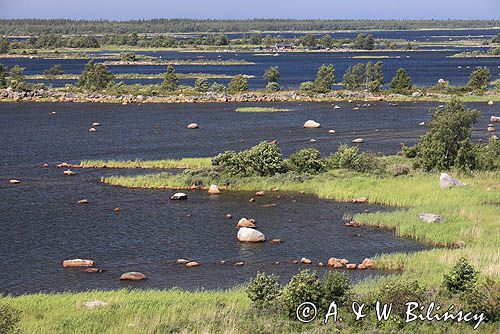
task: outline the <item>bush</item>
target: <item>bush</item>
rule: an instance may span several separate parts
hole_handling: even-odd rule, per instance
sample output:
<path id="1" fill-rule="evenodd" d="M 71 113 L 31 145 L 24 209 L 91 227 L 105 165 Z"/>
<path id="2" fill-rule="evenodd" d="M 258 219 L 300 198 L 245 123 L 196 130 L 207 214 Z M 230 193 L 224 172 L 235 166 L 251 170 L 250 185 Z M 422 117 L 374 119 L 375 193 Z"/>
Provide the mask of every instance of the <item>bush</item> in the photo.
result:
<path id="1" fill-rule="evenodd" d="M 410 174 L 410 167 L 407 165 L 398 165 L 394 167 L 392 171 L 392 175 L 396 177 L 398 176 L 402 176 Z"/>
<path id="2" fill-rule="evenodd" d="M 312 93 L 314 90 L 314 83 L 311 81 L 301 82 L 299 89 L 301 92 L 308 93 Z"/>
<path id="3" fill-rule="evenodd" d="M 280 90 L 280 87 L 278 83 L 276 82 L 271 82 L 266 85 L 266 91 L 269 92 L 276 92 Z"/>
<path id="4" fill-rule="evenodd" d="M 455 265 L 450 273 L 444 276 L 444 285 L 448 292 L 454 294 L 464 292 L 472 288 L 472 287 L 477 281 L 478 277 L 478 273 L 473 266 L 469 264 L 465 258 L 460 258 L 458 262 Z"/>
<path id="5" fill-rule="evenodd" d="M 475 167 L 478 170 L 487 171 L 491 171 L 500 170 L 500 141 L 494 137 L 490 137 L 488 144 L 480 144 L 474 145 L 474 149 Z"/>
<path id="6" fill-rule="evenodd" d="M 221 166 L 225 172 L 231 175 L 251 176 L 255 175 L 260 176 L 271 176 L 285 171 L 285 167 L 281 152 L 277 145 L 267 142 L 261 142 L 261 143 L 247 150 L 237 153 L 233 151 L 227 151 L 218 155 L 211 161 L 214 166 Z"/>
<path id="7" fill-rule="evenodd" d="M 21 313 L 17 310 L 13 308 L 6 304 L 0 303 L 0 334 L 7 334 L 18 333 L 19 331 L 18 325 L 20 321 L 21 317 Z"/>
<path id="8" fill-rule="evenodd" d="M 226 91 L 226 87 L 222 84 L 220 84 L 216 82 L 214 82 L 210 87 L 210 92 L 221 93 L 225 92 Z"/>
<path id="9" fill-rule="evenodd" d="M 168 91 L 176 91 L 179 87 L 179 80 L 175 72 L 176 72 L 174 66 L 170 64 L 167 67 L 167 71 L 165 75 L 164 79 L 162 83 L 162 88 Z"/>
<path id="10" fill-rule="evenodd" d="M 309 173 L 314 174 L 325 170 L 325 161 L 321 157 L 320 152 L 316 149 L 311 148 L 309 149 L 303 149 L 292 154 L 289 160 L 290 169 L 296 171 L 300 173 Z"/>
<path id="11" fill-rule="evenodd" d="M 490 70 L 485 66 L 486 67 L 476 67 L 476 68 L 471 74 L 469 80 L 466 85 L 466 87 L 472 90 L 480 91 L 485 90 L 488 86 L 490 82 L 491 78 Z"/>
<path id="12" fill-rule="evenodd" d="M 247 295 L 252 302 L 253 306 L 259 309 L 268 309 L 277 308 L 277 304 L 281 295 L 281 287 L 278 281 L 278 278 L 274 275 L 267 275 L 264 273 L 257 273 L 256 277 L 251 280 L 246 290 Z"/>
<path id="13" fill-rule="evenodd" d="M 298 274 L 293 276 L 290 282 L 283 289 L 281 298 L 283 306 L 289 317 L 294 318 L 296 317 L 296 310 L 298 306 L 304 302 L 310 302 L 319 305 L 321 301 L 321 293 L 322 288 L 321 283 L 318 279 L 317 274 L 307 269 L 302 271 Z"/>
<path id="14" fill-rule="evenodd" d="M 321 303 L 323 310 L 327 311 L 329 306 L 331 302 L 335 301 L 338 306 L 345 305 L 351 296 L 351 285 L 349 280 L 344 273 L 336 272 L 328 272 L 323 276 L 322 287 L 322 303 Z"/>
<path id="15" fill-rule="evenodd" d="M 334 169 L 347 169 L 364 173 L 381 174 L 385 173 L 386 165 L 384 161 L 383 161 L 373 154 L 369 153 L 359 153 L 359 148 L 355 146 L 351 147 L 345 144 L 341 144 L 337 152 L 334 153 L 328 158 L 327 163 L 328 167 Z"/>
<path id="16" fill-rule="evenodd" d="M 137 57 L 135 53 L 129 52 L 131 53 L 121 53 L 120 56 L 120 60 L 123 61 L 136 61 L 137 59 Z"/>
<path id="17" fill-rule="evenodd" d="M 392 80 L 390 83 L 390 87 L 394 92 L 402 94 L 406 94 L 410 92 L 412 90 L 413 86 L 411 78 L 408 74 L 403 68 L 399 68 L 397 71 L 396 75 Z"/>
<path id="18" fill-rule="evenodd" d="M 92 59 L 86 65 L 84 70 L 81 75 L 76 85 L 90 90 L 100 90 L 104 89 L 113 84 L 114 77 L 105 65 L 99 63 L 95 63 Z"/>
<path id="19" fill-rule="evenodd" d="M 229 92 L 233 93 L 244 92 L 248 90 L 248 86 L 247 79 L 242 75 L 237 75 L 229 82 L 228 87 Z"/>
<path id="20" fill-rule="evenodd" d="M 392 304 L 392 314 L 398 315 L 402 318 L 404 317 L 406 310 L 406 303 L 410 301 L 422 304 L 425 300 L 426 295 L 424 290 L 417 281 L 412 281 L 398 280 L 396 281 L 392 281 L 382 287 L 375 296 L 375 300 L 380 302 L 382 304 Z"/>
<path id="21" fill-rule="evenodd" d="M 205 78 L 199 78 L 197 79 L 196 79 L 194 87 L 195 91 L 205 93 L 203 92 L 207 92 L 209 89 L 209 83 L 207 79 Z"/>
<path id="22" fill-rule="evenodd" d="M 459 170 L 464 171 L 470 171 L 476 169 L 476 157 L 474 147 L 469 138 L 468 138 L 460 142 L 460 147 L 457 154 L 454 164 Z"/>
<path id="23" fill-rule="evenodd" d="M 476 313 L 484 313 L 489 322 L 495 322 L 500 320 L 500 283 L 490 278 L 486 278 L 482 281 L 475 284 L 464 294 L 464 298 L 470 311 Z"/>
<path id="24" fill-rule="evenodd" d="M 455 99 L 443 107 L 436 108 L 432 113 L 432 118 L 429 124 L 429 130 L 422 138 L 417 146 L 417 154 L 418 162 L 426 171 L 435 170 L 447 170 L 455 165 L 458 153 L 464 141 L 471 137 L 472 126 L 480 116 L 479 112 L 475 110 L 467 109 L 461 101 Z M 461 152 L 463 158 L 469 152 Z"/>

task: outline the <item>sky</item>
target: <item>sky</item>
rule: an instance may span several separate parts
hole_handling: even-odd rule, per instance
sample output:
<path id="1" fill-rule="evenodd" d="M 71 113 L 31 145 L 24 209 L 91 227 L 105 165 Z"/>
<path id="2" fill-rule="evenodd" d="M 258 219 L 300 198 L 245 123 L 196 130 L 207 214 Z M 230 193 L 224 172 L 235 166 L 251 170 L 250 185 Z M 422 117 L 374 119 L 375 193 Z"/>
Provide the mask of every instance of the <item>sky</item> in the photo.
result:
<path id="1" fill-rule="evenodd" d="M 500 19 L 500 0 L 339 0 L 171 0 L 0 0 L 0 18 L 58 18 L 81 19 L 105 19 L 118 20 L 160 18 L 220 18 L 224 19 L 269 18 L 326 19 L 476 19 Z"/>

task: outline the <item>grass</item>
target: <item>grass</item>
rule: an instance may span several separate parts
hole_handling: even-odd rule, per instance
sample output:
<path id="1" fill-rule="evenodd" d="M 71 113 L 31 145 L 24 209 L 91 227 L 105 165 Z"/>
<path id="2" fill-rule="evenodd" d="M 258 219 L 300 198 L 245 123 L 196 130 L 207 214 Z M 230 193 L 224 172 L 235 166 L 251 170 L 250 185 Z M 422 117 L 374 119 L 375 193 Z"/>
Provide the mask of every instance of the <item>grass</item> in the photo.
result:
<path id="1" fill-rule="evenodd" d="M 211 166 L 211 158 L 185 158 L 177 160 L 175 159 L 155 160 L 151 161 L 135 160 L 122 161 L 118 160 L 84 160 L 80 162 L 81 167 L 94 168 L 101 168 L 105 166 L 107 168 L 142 168 L 163 169 L 186 168 L 202 168 Z"/>
<path id="2" fill-rule="evenodd" d="M 198 78 L 217 79 L 230 79 L 235 77 L 235 75 L 220 74 L 202 73 L 176 73 L 177 77 L 180 79 L 194 79 Z M 165 73 L 150 74 L 138 73 L 119 73 L 113 75 L 117 79 L 162 79 L 165 77 Z M 78 80 L 80 75 L 76 74 L 63 74 L 54 76 L 36 75 L 30 75 L 26 76 L 26 79 L 35 80 Z M 253 75 L 242 75 L 246 78 L 253 78 Z"/>
<path id="3" fill-rule="evenodd" d="M 290 109 L 286 108 L 263 107 L 262 107 L 240 107 L 234 110 L 237 112 L 283 112 L 290 111 Z"/>
<path id="4" fill-rule="evenodd" d="M 362 224 L 392 229 L 401 237 L 407 237 L 438 246 L 449 246 L 410 254 L 380 254 L 377 258 L 380 268 L 402 271 L 402 277 L 417 279 L 425 286 L 439 285 L 443 275 L 460 257 L 465 256 L 484 274 L 496 278 L 500 278 L 500 253 L 497 239 L 500 234 L 500 185 L 498 172 L 479 173 L 471 175 L 458 175 L 468 186 L 449 190 L 440 190 L 438 184 L 439 174 L 414 172 L 409 176 L 394 177 L 390 176 L 382 177 L 337 170 L 325 173 L 302 182 L 296 182 L 279 176 L 269 177 L 253 177 L 232 179 L 227 189 L 234 190 L 268 190 L 278 188 L 282 191 L 303 192 L 314 195 L 320 198 L 344 201 L 364 196 L 368 197 L 370 203 L 386 205 L 400 209 L 392 212 L 357 214 L 354 218 Z M 193 176 L 188 173 L 172 175 L 168 173 L 161 173 L 137 176 L 113 176 L 102 180 L 107 184 L 141 188 L 185 188 L 200 180 L 205 185 L 225 182 L 211 176 Z M 423 212 L 438 214 L 444 216 L 444 222 L 440 224 L 430 224 L 419 222 L 418 214 Z M 450 249 L 458 241 L 465 242 L 466 248 Z"/>

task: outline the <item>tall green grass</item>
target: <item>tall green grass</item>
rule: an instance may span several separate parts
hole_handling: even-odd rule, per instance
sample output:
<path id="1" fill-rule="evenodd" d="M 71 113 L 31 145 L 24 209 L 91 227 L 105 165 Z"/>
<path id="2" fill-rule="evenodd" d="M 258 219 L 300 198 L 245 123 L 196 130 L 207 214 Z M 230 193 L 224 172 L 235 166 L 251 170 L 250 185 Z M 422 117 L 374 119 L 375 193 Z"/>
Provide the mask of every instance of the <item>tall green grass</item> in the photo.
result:
<path id="1" fill-rule="evenodd" d="M 146 160 L 83 160 L 79 163 L 82 167 L 91 168 L 144 168 L 163 169 L 186 168 L 202 168 L 211 166 L 211 158 L 182 158 L 184 159 Z"/>

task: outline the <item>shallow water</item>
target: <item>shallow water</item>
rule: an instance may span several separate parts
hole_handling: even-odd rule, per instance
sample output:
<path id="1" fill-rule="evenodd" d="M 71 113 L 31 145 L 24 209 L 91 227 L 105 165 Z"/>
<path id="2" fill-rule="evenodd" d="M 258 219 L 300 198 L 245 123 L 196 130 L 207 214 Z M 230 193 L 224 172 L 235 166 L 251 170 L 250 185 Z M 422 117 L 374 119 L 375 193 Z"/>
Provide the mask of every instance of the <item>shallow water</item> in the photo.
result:
<path id="1" fill-rule="evenodd" d="M 101 176 L 154 172 L 133 170 L 78 170 L 75 177 L 64 176 L 54 165 L 63 161 L 77 163 L 82 159 L 149 159 L 212 156 L 226 149 L 242 150 L 264 140 L 277 139 L 285 155 L 303 147 L 317 147 L 325 154 L 335 151 L 341 142 L 349 143 L 353 138 L 364 137 L 366 142 L 360 148 L 388 153 L 398 152 L 400 142 L 414 143 L 424 130 L 417 123 L 428 118 L 427 111 L 434 103 L 401 103 L 397 108 L 382 102 L 354 112 L 351 104 L 339 103 L 341 109 L 335 111 L 330 103 L 279 103 L 272 106 L 292 108 L 288 113 L 235 113 L 235 107 L 258 104 L 228 104 L 140 105 L 9 103 L 0 103 L 0 163 L 0 258 L 4 270 L 0 278 L 0 293 L 21 294 L 31 292 L 120 288 L 131 284 L 118 281 L 120 273 L 135 270 L 145 272 L 148 281 L 132 284 L 143 287 L 224 288 L 240 284 L 259 271 L 275 272 L 285 280 L 302 266 L 291 264 L 289 260 L 307 257 L 315 261 L 325 261 L 330 257 L 344 257 L 356 262 L 383 252 L 414 251 L 426 248 L 412 240 L 396 238 L 392 232 L 369 228 L 350 228 L 343 226 L 342 215 L 386 209 L 375 206 L 338 203 L 298 194 L 269 194 L 253 203 L 247 202 L 252 193 L 230 192 L 212 198 L 204 192 L 190 192 L 188 201 L 176 202 L 168 200 L 173 191 L 161 190 L 127 189 L 105 185 L 98 182 Z M 259 228 L 269 239 L 280 238 L 283 244 L 246 245 L 237 242 L 235 224 L 240 217 L 255 218 Z M 62 268 L 61 261 L 70 258 L 88 258 L 96 260 L 105 273 L 87 274 Z M 489 107 L 483 104 L 472 104 L 485 113 L 474 134 L 475 139 L 488 137 L 484 129 L 490 114 L 498 114 L 498 106 Z M 180 257 L 196 260 L 203 265 L 190 269 L 172 264 Z M 307 130 L 302 128 L 304 121 L 311 118 L 323 123 L 322 129 Z M 375 270 L 350 273 L 356 280 L 375 274 Z M 201 127 L 197 130 L 186 130 L 185 125 L 196 121 Z M 101 122 L 96 133 L 89 133 L 92 122 Z M 21 179 L 20 185 L 9 185 L 8 179 Z M 244 267 L 234 267 L 231 262 L 245 261 Z M 90 201 L 88 205 L 76 204 L 82 197 Z M 230 211 L 235 218 L 228 220 L 223 217 Z M 336 135 L 327 134 L 330 127 L 338 131 Z M 41 163 L 50 163 L 50 169 L 40 168 Z M 261 207 L 270 203 L 277 203 L 275 208 Z M 118 214 L 113 211 L 116 206 L 124 209 Z M 230 261 L 225 265 L 217 264 L 221 260 Z M 319 140 L 311 145 L 310 137 Z"/>

